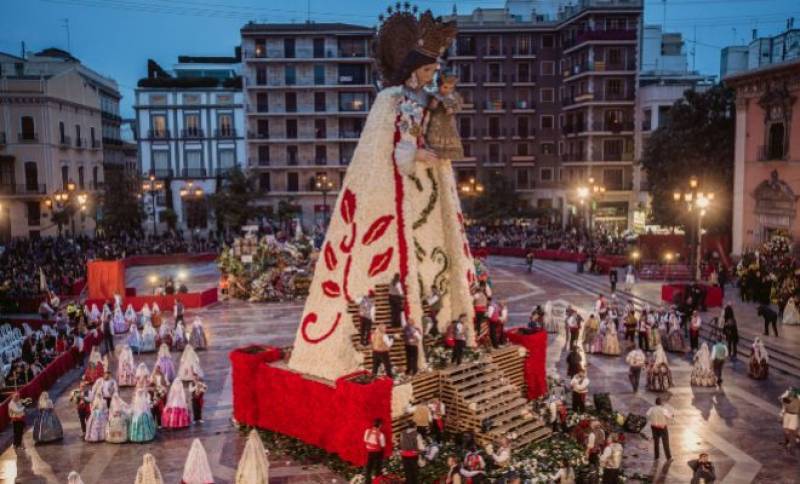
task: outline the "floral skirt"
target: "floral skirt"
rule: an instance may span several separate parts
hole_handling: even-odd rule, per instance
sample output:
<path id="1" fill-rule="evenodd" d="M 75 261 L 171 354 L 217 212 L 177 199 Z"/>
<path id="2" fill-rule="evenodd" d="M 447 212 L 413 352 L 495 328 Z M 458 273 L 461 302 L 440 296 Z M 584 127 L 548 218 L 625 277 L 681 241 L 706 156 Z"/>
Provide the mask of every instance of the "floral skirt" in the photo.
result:
<path id="1" fill-rule="evenodd" d="M 156 367 L 160 368 L 162 373 L 168 382 L 172 382 L 175 378 L 176 374 L 174 363 L 171 357 L 166 356 L 162 357 L 159 357 L 156 363 Z"/>
<path id="2" fill-rule="evenodd" d="M 135 385 L 136 381 L 135 370 L 130 368 L 124 368 L 117 372 L 117 382 L 120 387 L 130 387 Z"/>
<path id="3" fill-rule="evenodd" d="M 705 387 L 712 387 L 716 386 L 716 377 L 712 368 L 704 369 L 696 365 L 693 368 L 691 375 L 690 382 L 692 386 Z"/>
<path id="4" fill-rule="evenodd" d="M 63 431 L 60 421 L 55 413 L 50 409 L 46 410 L 41 410 L 34 423 L 33 430 L 33 439 L 35 443 L 46 443 L 61 440 L 63 437 Z"/>
<path id="5" fill-rule="evenodd" d="M 662 364 L 657 366 L 651 366 L 647 372 L 647 389 L 651 391 L 658 392 L 666 391 L 673 386 L 671 371 L 667 365 Z"/>
<path id="6" fill-rule="evenodd" d="M 602 353 L 606 355 L 616 356 L 621 354 L 621 350 L 618 336 L 615 334 L 607 334 L 604 339 Z"/>
<path id="7" fill-rule="evenodd" d="M 128 332 L 129 331 L 129 327 L 127 322 L 123 319 L 124 320 L 115 320 L 113 324 L 113 330 L 114 334 L 124 334 Z"/>
<path id="8" fill-rule="evenodd" d="M 172 429 L 187 428 L 190 424 L 190 417 L 188 408 L 184 407 L 165 407 L 162 413 L 161 420 L 162 427 Z"/>
<path id="9" fill-rule="evenodd" d="M 128 441 L 128 432 L 129 422 L 127 418 L 123 417 L 112 417 L 109 421 L 106 433 L 106 442 L 113 443 L 124 443 Z"/>
<path id="10" fill-rule="evenodd" d="M 108 424 L 108 416 L 107 412 L 93 412 L 90 415 L 86 425 L 85 441 L 90 442 L 101 442 L 105 440 L 107 426 Z"/>
<path id="11" fill-rule="evenodd" d="M 767 379 L 768 375 L 768 369 L 769 367 L 767 362 L 763 360 L 759 361 L 752 357 L 751 356 L 749 363 L 749 369 L 748 373 L 750 377 L 754 379 L 761 380 Z"/>
<path id="12" fill-rule="evenodd" d="M 146 412 L 139 415 L 134 415 L 128 427 L 128 437 L 131 442 L 142 443 L 152 441 L 156 435 L 156 424 L 151 412 Z"/>
<path id="13" fill-rule="evenodd" d="M 189 343 L 193 346 L 195 350 L 203 350 L 207 348 L 207 340 L 204 330 L 195 330 L 193 329 L 191 333 Z"/>
<path id="14" fill-rule="evenodd" d="M 156 343 L 154 337 L 142 337 L 139 350 L 141 352 L 156 352 Z"/>
<path id="15" fill-rule="evenodd" d="M 666 339 L 666 344 L 665 349 L 666 351 L 682 353 L 688 352 L 689 348 L 679 330 L 674 330 L 676 331 L 672 331 Z"/>
<path id="16" fill-rule="evenodd" d="M 589 344 L 588 352 L 594 354 L 598 354 L 603 352 L 603 348 L 605 344 L 605 337 L 601 334 L 597 334 L 594 338 L 590 345 Z"/>

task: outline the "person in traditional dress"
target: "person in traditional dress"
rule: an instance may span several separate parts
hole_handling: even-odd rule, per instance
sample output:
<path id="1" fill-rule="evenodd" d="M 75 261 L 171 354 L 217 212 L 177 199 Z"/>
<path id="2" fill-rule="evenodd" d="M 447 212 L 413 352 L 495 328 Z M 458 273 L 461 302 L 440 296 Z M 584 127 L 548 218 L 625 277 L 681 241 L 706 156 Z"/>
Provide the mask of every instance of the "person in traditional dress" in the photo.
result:
<path id="1" fill-rule="evenodd" d="M 108 426 L 106 432 L 106 442 L 113 443 L 124 443 L 128 441 L 129 437 L 129 428 L 131 416 L 131 411 L 130 407 L 120 396 L 116 391 L 112 398 L 109 410 L 109 417 Z"/>
<path id="2" fill-rule="evenodd" d="M 174 335 L 173 345 L 173 349 L 177 351 L 183 351 L 187 344 L 187 340 L 185 327 L 183 321 L 178 321 L 175 328 Z"/>
<path id="3" fill-rule="evenodd" d="M 188 344 L 185 348 L 181 356 L 180 362 L 177 374 L 177 378 L 185 382 L 192 381 L 196 375 L 202 378 L 204 373 L 200 364 L 200 360 L 192 345 Z"/>
<path id="4" fill-rule="evenodd" d="M 148 453 L 143 456 L 143 464 L 138 468 L 134 484 L 164 484 L 164 482 L 160 471 L 156 464 L 156 460 L 152 454 Z"/>
<path id="5" fill-rule="evenodd" d="M 151 320 L 152 316 L 152 312 L 148 304 L 146 302 L 141 309 L 141 313 L 140 324 L 143 326 L 146 321 L 148 321 L 152 322 Z"/>
<path id="6" fill-rule="evenodd" d="M 47 392 L 42 392 L 38 400 L 38 414 L 34 422 L 33 431 L 33 439 L 36 444 L 52 442 L 63 439 L 63 432 L 61 423 L 54 410 L 54 405 Z"/>
<path id="7" fill-rule="evenodd" d="M 636 276 L 635 275 L 635 271 L 633 265 L 629 264 L 626 270 L 626 274 L 624 284 L 624 290 L 627 292 L 631 292 L 635 283 Z"/>
<path id="8" fill-rule="evenodd" d="M 79 473 L 75 471 L 72 471 L 68 474 L 67 479 L 67 484 L 84 484 L 84 482 L 81 477 Z"/>
<path id="9" fill-rule="evenodd" d="M 783 311 L 782 324 L 787 325 L 800 325 L 800 311 L 797 306 L 796 299 L 794 296 L 790 296 L 788 299 Z"/>
<path id="10" fill-rule="evenodd" d="M 167 345 L 170 350 L 173 346 L 174 338 L 174 331 L 172 325 L 169 320 L 164 320 L 158 330 L 157 344 L 159 347 L 163 344 Z"/>
<path id="11" fill-rule="evenodd" d="M 163 321 L 162 318 L 162 314 L 160 308 L 158 304 L 154 302 L 152 306 L 151 313 L 152 311 L 151 319 L 152 325 L 155 329 L 159 329 L 161 326 Z"/>
<path id="12" fill-rule="evenodd" d="M 800 425 L 800 393 L 795 389 L 790 388 L 780 396 L 781 406 L 780 415 L 782 419 L 782 426 L 784 434 L 784 444 L 788 450 L 793 445 L 800 445 L 800 438 L 798 438 L 798 429 Z"/>
<path id="13" fill-rule="evenodd" d="M 170 387 L 165 406 L 162 411 L 161 422 L 162 427 L 169 429 L 180 429 L 190 426 L 190 417 L 183 383 L 180 379 L 176 379 Z"/>
<path id="14" fill-rule="evenodd" d="M 604 332 L 602 351 L 603 354 L 613 356 L 617 356 L 621 354 L 621 348 L 617 330 L 617 326 L 613 319 L 609 316 L 602 324 L 606 326 L 600 330 Z"/>
<path id="15" fill-rule="evenodd" d="M 192 324 L 190 337 L 189 338 L 189 343 L 198 351 L 207 349 L 207 338 L 205 330 L 202 321 L 199 317 L 195 317 Z"/>
<path id="16" fill-rule="evenodd" d="M 128 435 L 130 441 L 139 443 L 152 441 L 155 437 L 157 429 L 156 424 L 151 411 L 151 401 L 150 396 L 146 389 L 136 388 L 131 407 L 131 416 Z"/>
<path id="17" fill-rule="evenodd" d="M 668 315 L 668 327 L 667 336 L 665 340 L 667 351 L 679 353 L 685 353 L 690 350 L 683 335 L 683 331 L 680 325 L 680 320 L 675 312 L 671 311 Z"/>
<path id="18" fill-rule="evenodd" d="M 164 376 L 167 382 L 170 382 L 174 380 L 176 376 L 175 366 L 171 356 L 170 350 L 166 343 L 162 343 L 160 347 L 155 365 L 153 370 L 159 369 Z"/>
<path id="19" fill-rule="evenodd" d="M 156 351 L 156 344 L 157 334 L 155 329 L 152 325 L 149 319 L 144 321 L 144 326 L 141 335 L 141 343 L 139 351 L 143 353 Z"/>
<path id="20" fill-rule="evenodd" d="M 150 381 L 150 373 L 146 363 L 142 362 L 137 366 L 134 378 L 135 378 L 135 384 L 136 388 L 148 388 Z"/>
<path id="21" fill-rule="evenodd" d="M 544 313 L 544 327 L 548 333 L 559 333 L 559 328 L 555 321 L 553 314 L 553 305 L 552 301 L 548 300 L 545 304 L 543 309 Z"/>
<path id="22" fill-rule="evenodd" d="M 90 383 L 93 383 L 103 377 L 105 370 L 102 357 L 98 347 L 93 347 L 88 360 L 86 369 L 84 373 L 84 379 Z"/>
<path id="23" fill-rule="evenodd" d="M 101 392 L 94 392 L 91 409 L 91 412 L 87 421 L 87 429 L 84 438 L 87 442 L 101 442 L 105 440 L 107 426 L 109 417 L 107 404 Z"/>
<path id="24" fill-rule="evenodd" d="M 130 324 L 128 331 L 128 335 L 126 340 L 126 344 L 134 351 L 137 353 L 140 353 L 142 342 L 140 333 L 136 324 Z"/>
<path id="25" fill-rule="evenodd" d="M 658 323 L 656 317 L 655 311 L 651 310 L 648 313 L 645 319 L 646 323 L 645 325 L 646 331 L 647 343 L 647 347 L 651 350 L 660 346 L 661 346 L 661 341 L 660 334 L 658 330 Z"/>
<path id="26" fill-rule="evenodd" d="M 608 323 L 608 318 L 607 316 L 598 323 L 598 329 L 592 341 L 588 346 L 588 353 L 594 354 L 598 354 L 602 353 L 603 348 L 604 344 L 605 334 L 607 329 Z"/>
<path id="27" fill-rule="evenodd" d="M 203 423 L 202 413 L 204 402 L 204 397 L 208 388 L 199 375 L 195 375 L 193 380 L 189 384 L 189 391 L 192 403 L 192 418 L 195 423 Z"/>
<path id="28" fill-rule="evenodd" d="M 210 467 L 206 451 L 199 439 L 195 438 L 192 443 L 185 463 L 181 481 L 181 484 L 214 484 L 214 479 Z"/>
<path id="29" fill-rule="evenodd" d="M 113 315 L 113 314 L 110 307 L 108 303 L 104 303 L 100 319 L 103 320 L 109 319 L 110 320 Z"/>
<path id="30" fill-rule="evenodd" d="M 751 355 L 749 361 L 749 369 L 748 373 L 750 377 L 759 380 L 767 379 L 769 364 L 768 366 L 769 356 L 764 344 L 759 337 L 756 337 L 752 346 Z"/>
<path id="31" fill-rule="evenodd" d="M 96 304 L 92 304 L 91 311 L 89 315 L 89 320 L 91 323 L 95 323 L 95 324 L 99 322 L 101 315 L 101 313 Z"/>
<path id="32" fill-rule="evenodd" d="M 599 329 L 599 323 L 597 319 L 594 314 L 590 314 L 583 328 L 583 339 L 582 343 L 583 347 L 587 352 L 591 352 L 591 347 L 594 340 L 598 333 Z"/>
<path id="33" fill-rule="evenodd" d="M 269 461 L 261 439 L 254 428 L 249 433 L 244 450 L 238 464 L 235 476 L 234 484 L 269 484 Z"/>
<path id="34" fill-rule="evenodd" d="M 136 312 L 133 308 L 132 304 L 128 304 L 128 305 L 125 311 L 124 316 L 126 323 L 129 327 L 132 325 L 138 325 L 138 316 Z"/>
<path id="35" fill-rule="evenodd" d="M 647 386 L 648 390 L 658 392 L 666 391 L 673 386 L 671 372 L 666 354 L 662 346 L 659 345 L 655 347 L 654 357 L 648 366 L 647 375 Z"/>
<path id="36" fill-rule="evenodd" d="M 716 385 L 716 378 L 712 368 L 710 351 L 707 343 L 704 342 L 694 356 L 694 361 L 690 380 L 691 386 L 708 387 L 712 387 Z"/>
<path id="37" fill-rule="evenodd" d="M 128 345 L 122 345 L 117 361 L 117 382 L 120 387 L 127 387 L 134 386 L 136 382 L 135 374 L 136 368 L 133 353 L 131 349 Z"/>
<path id="38" fill-rule="evenodd" d="M 112 319 L 112 324 L 113 330 L 115 334 L 122 334 L 126 333 L 128 328 L 128 324 L 121 309 L 117 307 L 114 311 Z"/>

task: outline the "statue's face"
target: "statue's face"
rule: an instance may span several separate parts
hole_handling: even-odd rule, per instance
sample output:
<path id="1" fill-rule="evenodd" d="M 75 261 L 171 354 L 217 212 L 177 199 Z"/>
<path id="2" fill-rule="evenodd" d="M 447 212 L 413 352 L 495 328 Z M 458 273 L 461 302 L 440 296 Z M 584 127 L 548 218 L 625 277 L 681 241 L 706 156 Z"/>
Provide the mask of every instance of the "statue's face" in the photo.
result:
<path id="1" fill-rule="evenodd" d="M 422 86 L 430 84 L 438 67 L 438 63 L 432 63 L 430 64 L 424 65 L 416 69 L 414 72 L 420 85 Z"/>

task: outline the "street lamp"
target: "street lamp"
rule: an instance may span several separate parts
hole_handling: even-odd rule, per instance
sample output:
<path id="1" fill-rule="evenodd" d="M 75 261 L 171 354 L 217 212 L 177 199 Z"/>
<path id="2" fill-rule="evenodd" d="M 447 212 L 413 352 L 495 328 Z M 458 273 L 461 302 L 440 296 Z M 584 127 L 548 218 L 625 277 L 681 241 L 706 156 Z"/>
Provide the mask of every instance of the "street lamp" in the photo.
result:
<path id="1" fill-rule="evenodd" d="M 703 231 L 702 226 L 702 220 L 709 209 L 715 197 L 714 192 L 705 192 L 700 189 L 699 180 L 694 176 L 689 179 L 689 191 L 674 190 L 673 199 L 676 204 L 685 203 L 689 213 L 696 213 L 696 236 L 693 241 L 694 249 L 692 253 L 694 258 L 693 265 L 693 272 L 694 280 L 699 281 L 702 275 L 701 270 L 702 235 Z"/>
<path id="2" fill-rule="evenodd" d="M 199 186 L 195 186 L 193 181 L 188 181 L 189 182 L 179 190 L 180 197 L 184 200 L 186 206 L 188 207 L 189 203 L 199 202 L 205 195 L 203 188 Z M 188 212 L 185 217 L 187 221 L 187 226 L 191 225 L 190 229 L 197 225 L 193 224 L 195 223 L 189 224 L 189 216 Z"/>
<path id="3" fill-rule="evenodd" d="M 461 184 L 460 189 L 462 193 L 468 196 L 478 196 L 483 193 L 485 187 L 472 176 L 467 182 Z"/>
<path id="4" fill-rule="evenodd" d="M 594 206 L 596 199 L 605 194 L 606 189 L 604 186 L 597 184 L 595 179 L 593 177 L 589 177 L 587 181 L 589 186 L 579 186 L 576 190 L 577 197 L 581 206 L 586 206 L 586 210 L 588 211 L 587 224 L 587 230 L 591 233 L 593 229 L 593 218 Z"/>
<path id="5" fill-rule="evenodd" d="M 156 201 L 156 194 L 164 188 L 163 182 L 157 180 L 153 174 L 150 174 L 147 180 L 142 185 L 142 192 L 150 195 L 152 207 L 153 227 L 153 236 L 157 235 L 157 224 Z"/>
<path id="6" fill-rule="evenodd" d="M 323 209 L 324 213 L 323 218 L 323 223 L 326 228 L 327 227 L 328 219 L 327 194 L 334 189 L 334 184 L 332 180 L 330 180 L 326 174 L 322 174 L 315 177 L 315 186 L 316 190 L 322 192 L 323 202 Z"/>
<path id="7" fill-rule="evenodd" d="M 70 224 L 73 237 L 76 235 L 74 214 L 77 210 L 83 213 L 87 212 L 88 194 L 82 193 L 75 194 L 77 187 L 74 182 L 70 181 L 65 184 L 63 190 L 56 191 L 51 198 L 45 198 L 44 203 L 47 208 L 52 210 L 54 216 L 69 210 Z M 59 234 L 60 236 L 62 223 L 59 220 Z"/>

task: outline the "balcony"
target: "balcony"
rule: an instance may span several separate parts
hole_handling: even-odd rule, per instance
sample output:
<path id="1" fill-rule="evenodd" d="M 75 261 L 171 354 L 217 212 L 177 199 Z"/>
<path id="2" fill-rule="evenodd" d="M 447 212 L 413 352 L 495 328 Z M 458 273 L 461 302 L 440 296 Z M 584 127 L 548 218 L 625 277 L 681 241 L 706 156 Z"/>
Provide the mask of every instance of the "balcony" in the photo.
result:
<path id="1" fill-rule="evenodd" d="M 535 137 L 535 128 L 531 127 L 530 127 L 526 130 L 522 129 L 518 129 L 514 132 L 513 136 L 517 138 L 522 138 L 522 139 Z"/>
<path id="2" fill-rule="evenodd" d="M 248 138 L 252 139 L 265 140 L 269 139 L 270 137 L 269 133 L 267 132 L 254 132 L 250 131 L 249 133 L 248 131 Z"/>
<path id="3" fill-rule="evenodd" d="M 347 48 L 338 50 L 338 58 L 364 58 L 368 57 L 367 50 L 365 46 L 364 48 Z M 327 53 L 332 54 L 332 52 L 330 51 Z"/>
<path id="4" fill-rule="evenodd" d="M 498 100 L 492 101 L 485 101 L 483 107 L 484 111 L 505 111 L 505 105 L 504 101 Z"/>
<path id="5" fill-rule="evenodd" d="M 482 130 L 482 138 L 493 139 L 504 138 L 508 131 L 504 128 L 500 129 L 496 129 Z"/>
<path id="6" fill-rule="evenodd" d="M 585 131 L 584 122 L 579 122 L 577 123 L 568 123 L 564 125 L 561 129 L 562 133 L 567 135 L 572 134 L 577 134 Z"/>
<path id="7" fill-rule="evenodd" d="M 204 138 L 204 130 L 197 128 L 190 128 L 186 129 L 181 129 L 181 138 L 186 139 L 197 139 Z"/>
<path id="8" fill-rule="evenodd" d="M 237 133 L 236 129 L 232 128 L 224 128 L 222 129 L 215 129 L 214 134 L 216 138 L 237 138 Z"/>
<path id="9" fill-rule="evenodd" d="M 526 76 L 512 75 L 511 78 L 511 82 L 515 84 L 533 84 L 537 82 L 537 77 L 531 74 Z"/>
<path id="10" fill-rule="evenodd" d="M 488 47 L 482 50 L 482 57 L 500 57 L 505 55 L 505 51 L 501 48 L 503 47 L 496 46 L 492 47 Z"/>
<path id="11" fill-rule="evenodd" d="M 767 146 L 763 145 L 758 147 L 757 158 L 758 161 L 783 161 L 787 159 L 786 153 L 785 149 L 781 146 Z"/>
<path id="12" fill-rule="evenodd" d="M 21 143 L 38 143 L 38 134 L 34 132 L 22 132 L 18 134 L 18 141 Z"/>
<path id="13" fill-rule="evenodd" d="M 633 152 L 611 152 L 604 152 L 602 157 L 602 161 L 633 161 Z"/>
<path id="14" fill-rule="evenodd" d="M 67 148 L 71 147 L 72 143 L 71 137 L 67 136 L 61 136 L 59 140 L 59 146 L 62 148 Z"/>
<path id="15" fill-rule="evenodd" d="M 75 141 L 75 147 L 80 149 L 87 148 L 87 142 L 85 138 L 76 138 Z"/>
<path id="16" fill-rule="evenodd" d="M 249 166 L 259 166 L 263 167 L 270 166 L 270 160 L 267 158 L 261 158 L 255 157 L 257 158 L 249 158 L 248 161 Z"/>
<path id="17" fill-rule="evenodd" d="M 581 153 L 562 153 L 561 160 L 565 162 L 578 162 L 585 161 L 586 159 L 585 155 Z"/>
<path id="18" fill-rule="evenodd" d="M 513 109 L 518 110 L 534 110 L 534 104 L 531 102 L 527 100 L 518 100 L 514 102 Z"/>
<path id="19" fill-rule="evenodd" d="M 490 75 L 485 78 L 484 84 L 503 84 L 508 82 L 508 76 L 506 75 Z"/>
<path id="20" fill-rule="evenodd" d="M 170 138 L 170 131 L 166 129 L 158 129 L 154 130 L 148 130 L 148 134 L 147 139 L 154 140 L 164 139 L 165 140 Z"/>
<path id="21" fill-rule="evenodd" d="M 368 112 L 368 105 L 364 102 L 352 102 L 350 103 L 341 103 L 339 106 L 339 111 L 346 112 Z"/>
<path id="22" fill-rule="evenodd" d="M 0 184 L 0 195 L 10 196 L 29 195 L 45 195 L 47 192 L 46 184 L 29 184 Z"/>
<path id="23" fill-rule="evenodd" d="M 207 170 L 204 168 L 183 168 L 181 172 L 182 177 L 187 178 L 205 178 L 207 175 Z"/>
<path id="24" fill-rule="evenodd" d="M 525 48 L 521 48 L 517 46 L 515 46 L 512 51 L 512 55 L 516 57 L 531 57 L 536 56 L 536 51 L 531 45 Z"/>
<path id="25" fill-rule="evenodd" d="M 360 138 L 361 134 L 361 132 L 360 131 L 352 130 L 340 130 L 339 133 L 339 138 L 342 139 L 356 139 Z"/>
<path id="26" fill-rule="evenodd" d="M 172 169 L 162 168 L 156 168 L 150 172 L 155 178 L 159 179 L 172 178 L 174 174 Z"/>
<path id="27" fill-rule="evenodd" d="M 594 41 L 632 41 L 636 40 L 637 30 L 588 30 L 577 34 L 575 41 L 575 45 L 585 42 Z"/>

